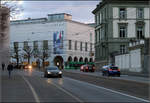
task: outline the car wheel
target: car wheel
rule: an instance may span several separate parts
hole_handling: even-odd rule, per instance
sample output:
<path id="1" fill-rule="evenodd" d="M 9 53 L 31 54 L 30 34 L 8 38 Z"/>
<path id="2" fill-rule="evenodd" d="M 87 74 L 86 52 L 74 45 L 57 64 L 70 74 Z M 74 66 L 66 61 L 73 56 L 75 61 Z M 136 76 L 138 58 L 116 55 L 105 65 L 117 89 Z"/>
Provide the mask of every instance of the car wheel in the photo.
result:
<path id="1" fill-rule="evenodd" d="M 62 78 L 62 75 L 59 75 L 59 78 Z"/>
<path id="2" fill-rule="evenodd" d="M 47 77 L 44 73 L 44 78 L 48 78 Z"/>
<path id="3" fill-rule="evenodd" d="M 120 77 L 120 74 L 116 75 L 119 77 Z"/>
<path id="4" fill-rule="evenodd" d="M 109 73 L 105 73 L 107 74 L 105 75 L 109 77 L 111 75 Z"/>

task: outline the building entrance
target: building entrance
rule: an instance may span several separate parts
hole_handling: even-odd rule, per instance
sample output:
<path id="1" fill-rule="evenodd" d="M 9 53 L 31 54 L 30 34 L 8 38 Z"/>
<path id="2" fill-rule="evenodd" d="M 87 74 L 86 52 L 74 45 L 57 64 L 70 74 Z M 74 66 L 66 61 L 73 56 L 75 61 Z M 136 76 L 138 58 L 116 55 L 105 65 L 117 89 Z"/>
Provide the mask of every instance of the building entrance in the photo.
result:
<path id="1" fill-rule="evenodd" d="M 56 56 L 54 59 L 54 65 L 58 67 L 59 69 L 63 69 L 64 67 L 63 63 L 64 61 L 62 57 L 60 56 Z"/>

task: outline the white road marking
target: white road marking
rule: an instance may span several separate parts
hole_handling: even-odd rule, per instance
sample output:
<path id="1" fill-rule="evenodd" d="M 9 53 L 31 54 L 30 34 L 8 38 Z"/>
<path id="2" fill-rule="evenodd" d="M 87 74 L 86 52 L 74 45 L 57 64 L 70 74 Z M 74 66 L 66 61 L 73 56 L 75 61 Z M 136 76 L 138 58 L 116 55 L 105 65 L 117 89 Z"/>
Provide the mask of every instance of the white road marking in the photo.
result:
<path id="1" fill-rule="evenodd" d="M 22 77 L 28 85 L 32 92 L 35 99 L 36 103 L 40 103 L 40 102 L 39 98 L 34 89 L 27 79 L 23 76 Z"/>
<path id="2" fill-rule="evenodd" d="M 76 82 L 82 83 L 86 83 L 88 85 L 98 88 L 102 89 L 115 93 L 125 96 L 139 100 L 145 102 L 150 102 L 149 100 L 147 100 L 137 97 L 133 96 L 123 93 L 113 90 L 103 87 L 92 84 L 85 82 L 77 80 L 71 78 L 65 77 L 66 78 Z"/>
<path id="3" fill-rule="evenodd" d="M 69 92 L 59 86 L 53 82 L 54 83 L 50 83 L 62 91 L 69 95 L 76 100 L 81 103 L 85 103 L 83 101 Z"/>

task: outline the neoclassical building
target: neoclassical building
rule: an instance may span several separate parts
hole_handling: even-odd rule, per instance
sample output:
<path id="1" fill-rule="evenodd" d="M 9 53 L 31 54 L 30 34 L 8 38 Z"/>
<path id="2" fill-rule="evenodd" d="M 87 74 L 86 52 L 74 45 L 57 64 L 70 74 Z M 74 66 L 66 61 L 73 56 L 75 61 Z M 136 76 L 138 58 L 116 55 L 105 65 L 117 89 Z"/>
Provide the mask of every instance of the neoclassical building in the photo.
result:
<path id="1" fill-rule="evenodd" d="M 94 59 L 95 59 L 93 54 L 95 49 L 94 48 L 94 42 L 95 38 L 94 33 L 95 35 L 94 27 L 92 27 L 87 24 L 82 23 L 75 21 L 72 20 L 72 16 L 69 14 L 63 13 L 59 13 L 61 14 L 48 14 L 48 18 L 41 18 L 33 19 L 29 18 L 25 20 L 21 20 L 11 21 L 10 32 L 11 38 L 11 42 L 12 52 L 15 46 L 19 48 L 20 62 L 25 61 L 27 61 L 27 59 L 23 57 L 23 52 L 24 52 L 23 48 L 26 46 L 30 46 L 33 49 L 37 49 L 42 50 L 44 46 L 45 47 L 47 52 L 48 57 L 45 61 L 49 61 L 50 65 L 57 65 L 57 63 L 60 65 L 64 64 L 69 61 L 87 61 L 85 62 L 94 61 Z M 39 56 L 32 55 L 30 63 L 31 62 L 36 62 L 38 58 L 36 57 Z M 15 58 L 11 60 L 15 61 Z"/>
<path id="2" fill-rule="evenodd" d="M 133 40 L 137 40 L 136 41 L 150 37 L 150 29 L 149 31 L 150 25 L 150 15 L 149 0 L 102 0 L 92 12 L 95 16 L 96 27 L 95 28 L 95 60 L 98 67 L 112 63 L 114 63 L 114 56 L 117 54 L 123 54 L 128 53 L 129 42 Z"/>

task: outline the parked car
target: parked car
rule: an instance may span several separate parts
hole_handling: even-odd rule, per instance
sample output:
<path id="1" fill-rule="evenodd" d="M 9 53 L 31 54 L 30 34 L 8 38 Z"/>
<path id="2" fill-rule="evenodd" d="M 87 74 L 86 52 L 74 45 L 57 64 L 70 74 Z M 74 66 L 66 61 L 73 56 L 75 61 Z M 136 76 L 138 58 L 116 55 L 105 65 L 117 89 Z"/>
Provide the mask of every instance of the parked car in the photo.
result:
<path id="1" fill-rule="evenodd" d="M 57 66 L 51 66 L 46 68 L 45 67 L 44 76 L 45 77 L 53 76 L 57 77 L 62 78 L 62 71 L 60 70 L 59 69 Z"/>
<path id="2" fill-rule="evenodd" d="M 91 65 L 83 65 L 80 67 L 80 71 L 87 72 L 94 72 L 95 70 L 95 66 Z"/>
<path id="3" fill-rule="evenodd" d="M 117 66 L 103 66 L 102 69 L 102 75 L 105 76 L 116 76 L 120 77 L 120 73 L 121 75 L 120 70 Z"/>

